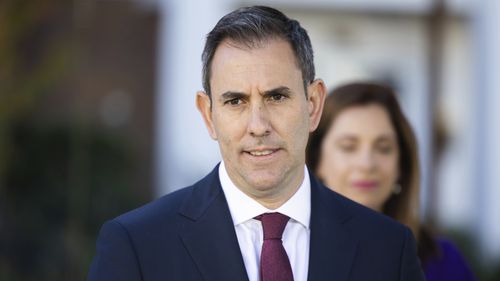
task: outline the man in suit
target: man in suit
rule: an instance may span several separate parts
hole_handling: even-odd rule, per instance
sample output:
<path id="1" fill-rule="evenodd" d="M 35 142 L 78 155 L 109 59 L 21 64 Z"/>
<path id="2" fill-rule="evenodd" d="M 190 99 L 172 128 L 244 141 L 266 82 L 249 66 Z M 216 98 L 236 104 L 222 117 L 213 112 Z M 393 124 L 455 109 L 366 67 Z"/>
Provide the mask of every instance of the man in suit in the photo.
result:
<path id="1" fill-rule="evenodd" d="M 332 280 L 355 281 L 384 280 L 424 280 L 416 254 L 415 241 L 409 229 L 345 198 L 322 186 L 308 171 L 305 165 L 305 149 L 309 134 L 318 126 L 326 91 L 323 81 L 315 79 L 312 49 L 308 35 L 298 22 L 271 8 L 256 6 L 236 10 L 223 17 L 208 35 L 202 57 L 204 92 L 197 92 L 196 103 L 211 137 L 218 141 L 223 161 L 207 176 L 193 185 L 172 193 L 144 206 L 105 223 L 101 230 L 97 244 L 97 253 L 90 270 L 88 280 L 140 280 L 147 281 L 158 280 L 269 281 L 288 280 L 305 281 Z"/>

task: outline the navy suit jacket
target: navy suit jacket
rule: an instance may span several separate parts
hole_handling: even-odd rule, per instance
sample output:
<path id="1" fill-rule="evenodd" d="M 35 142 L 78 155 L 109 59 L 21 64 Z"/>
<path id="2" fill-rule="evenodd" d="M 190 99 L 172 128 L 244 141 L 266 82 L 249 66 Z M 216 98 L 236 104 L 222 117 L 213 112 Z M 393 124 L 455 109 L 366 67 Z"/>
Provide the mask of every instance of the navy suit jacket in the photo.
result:
<path id="1" fill-rule="evenodd" d="M 101 229 L 97 243 L 97 252 L 90 269 L 88 277 L 88 281 L 163 281 L 167 280 L 184 281 L 198 280 L 211 281 L 231 281 L 248 280 L 234 227 L 226 200 L 219 181 L 217 166 L 210 174 L 192 186 L 176 191 L 142 207 L 120 216 L 105 223 Z M 343 281 L 394 281 L 399 280 L 413 281 L 425 280 L 416 254 L 415 240 L 408 228 L 388 218 L 343 197 L 323 186 L 311 175 L 311 197 L 310 248 L 309 259 L 308 281 L 330 280 Z"/>

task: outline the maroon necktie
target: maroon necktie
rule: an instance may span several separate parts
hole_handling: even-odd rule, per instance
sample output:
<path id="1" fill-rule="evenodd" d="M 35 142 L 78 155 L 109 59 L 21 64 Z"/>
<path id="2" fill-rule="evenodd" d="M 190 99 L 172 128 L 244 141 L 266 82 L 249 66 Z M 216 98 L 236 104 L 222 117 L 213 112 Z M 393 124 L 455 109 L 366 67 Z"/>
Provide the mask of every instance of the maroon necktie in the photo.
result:
<path id="1" fill-rule="evenodd" d="M 282 243 L 282 235 L 289 218 L 289 217 L 280 213 L 265 213 L 255 218 L 262 221 L 264 239 L 261 253 L 260 268 L 260 281 L 293 281 L 293 275 L 290 263 L 286 252 Z"/>

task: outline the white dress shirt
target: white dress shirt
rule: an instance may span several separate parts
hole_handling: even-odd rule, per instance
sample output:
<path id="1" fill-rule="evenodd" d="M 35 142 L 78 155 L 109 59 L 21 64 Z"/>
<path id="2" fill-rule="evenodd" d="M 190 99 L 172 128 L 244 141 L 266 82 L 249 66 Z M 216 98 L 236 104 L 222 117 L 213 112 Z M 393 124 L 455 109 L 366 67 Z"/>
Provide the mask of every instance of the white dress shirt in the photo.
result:
<path id="1" fill-rule="evenodd" d="M 253 218 L 265 212 L 278 212 L 287 215 L 290 219 L 285 228 L 283 235 L 283 244 L 290 261 L 294 278 L 294 281 L 306 281 L 308 272 L 310 237 L 310 230 L 311 196 L 309 175 L 306 166 L 304 166 L 304 178 L 302 183 L 298 190 L 290 199 L 277 209 L 273 210 L 268 209 L 244 193 L 238 188 L 234 184 L 229 177 L 225 168 L 224 161 L 219 166 L 219 178 L 229 207 L 249 281 L 259 281 L 259 271 L 260 257 L 263 240 L 263 232 L 261 222 Z"/>

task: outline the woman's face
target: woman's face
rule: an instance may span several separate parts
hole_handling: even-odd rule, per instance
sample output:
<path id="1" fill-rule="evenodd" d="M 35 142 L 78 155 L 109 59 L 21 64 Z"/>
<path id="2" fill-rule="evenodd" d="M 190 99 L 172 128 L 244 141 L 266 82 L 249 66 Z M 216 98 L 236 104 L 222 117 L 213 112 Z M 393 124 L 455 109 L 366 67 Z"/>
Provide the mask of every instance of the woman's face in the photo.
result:
<path id="1" fill-rule="evenodd" d="M 375 104 L 349 107 L 339 113 L 329 129 L 321 145 L 320 158 L 317 173 L 327 186 L 333 190 L 353 200 L 377 211 L 381 211 L 384 203 L 390 196 L 399 176 L 399 148 L 396 134 L 387 112 L 382 106 Z"/>

